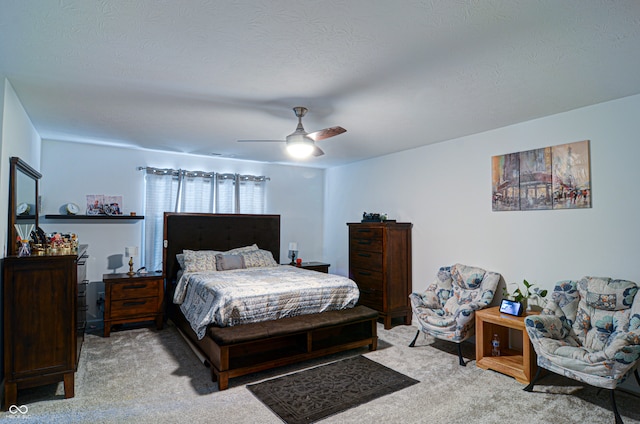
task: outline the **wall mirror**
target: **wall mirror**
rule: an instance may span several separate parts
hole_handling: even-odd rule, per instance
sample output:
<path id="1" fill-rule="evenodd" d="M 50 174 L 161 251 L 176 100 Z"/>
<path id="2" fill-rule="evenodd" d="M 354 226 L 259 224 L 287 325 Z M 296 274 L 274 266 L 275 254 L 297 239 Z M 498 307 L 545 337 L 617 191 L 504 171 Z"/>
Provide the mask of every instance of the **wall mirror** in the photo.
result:
<path id="1" fill-rule="evenodd" d="M 18 245 L 17 241 L 18 233 L 15 228 L 15 224 L 19 225 L 23 228 L 30 228 L 32 224 L 34 229 L 38 227 L 38 181 L 42 176 L 39 172 L 17 157 L 10 157 L 10 166 L 8 228 L 8 255 L 13 255 L 17 254 Z"/>

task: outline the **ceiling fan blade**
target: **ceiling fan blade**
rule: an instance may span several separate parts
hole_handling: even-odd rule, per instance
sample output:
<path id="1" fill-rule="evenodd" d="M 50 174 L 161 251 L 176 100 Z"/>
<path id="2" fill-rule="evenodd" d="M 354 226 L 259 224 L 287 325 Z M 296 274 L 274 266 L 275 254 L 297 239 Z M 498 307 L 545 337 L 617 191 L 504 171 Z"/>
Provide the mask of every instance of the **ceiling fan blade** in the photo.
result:
<path id="1" fill-rule="evenodd" d="M 262 140 L 243 139 L 241 140 L 237 140 L 237 142 L 285 142 L 285 140 L 270 140 L 266 139 Z"/>
<path id="2" fill-rule="evenodd" d="M 318 141 L 332 137 L 346 132 L 346 129 L 338 126 L 327 128 L 307 134 L 307 136 L 314 140 L 314 141 Z"/>
<path id="3" fill-rule="evenodd" d="M 314 149 L 312 153 L 314 157 L 315 155 L 316 157 L 324 155 L 324 153 L 318 146 L 314 146 Z"/>

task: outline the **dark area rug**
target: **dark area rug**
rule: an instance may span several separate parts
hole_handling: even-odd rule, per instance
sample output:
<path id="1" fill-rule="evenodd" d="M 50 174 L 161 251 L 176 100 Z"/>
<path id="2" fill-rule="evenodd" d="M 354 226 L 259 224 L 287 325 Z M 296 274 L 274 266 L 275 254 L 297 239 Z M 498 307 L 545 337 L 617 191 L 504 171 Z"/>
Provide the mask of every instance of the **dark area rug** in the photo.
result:
<path id="1" fill-rule="evenodd" d="M 384 366 L 361 355 L 255 384 L 247 385 L 248 389 L 287 424 L 311 423 L 418 383 L 419 381 Z"/>

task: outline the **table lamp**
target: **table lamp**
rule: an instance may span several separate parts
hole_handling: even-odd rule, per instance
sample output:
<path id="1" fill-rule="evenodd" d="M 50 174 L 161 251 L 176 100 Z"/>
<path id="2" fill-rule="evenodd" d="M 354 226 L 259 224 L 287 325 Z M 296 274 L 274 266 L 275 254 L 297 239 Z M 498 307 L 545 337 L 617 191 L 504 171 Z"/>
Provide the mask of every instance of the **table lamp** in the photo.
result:
<path id="1" fill-rule="evenodd" d="M 138 247 L 136 246 L 132 246 L 128 247 L 125 247 L 125 256 L 130 258 L 129 261 L 129 270 L 128 275 L 131 276 L 135 275 L 135 273 L 133 270 L 133 258 L 134 256 L 138 256 Z"/>
<path id="2" fill-rule="evenodd" d="M 290 242 L 289 244 L 289 248 L 288 257 L 292 259 L 291 260 L 290 265 L 295 265 L 296 261 L 295 260 L 298 252 L 297 243 L 298 242 Z"/>

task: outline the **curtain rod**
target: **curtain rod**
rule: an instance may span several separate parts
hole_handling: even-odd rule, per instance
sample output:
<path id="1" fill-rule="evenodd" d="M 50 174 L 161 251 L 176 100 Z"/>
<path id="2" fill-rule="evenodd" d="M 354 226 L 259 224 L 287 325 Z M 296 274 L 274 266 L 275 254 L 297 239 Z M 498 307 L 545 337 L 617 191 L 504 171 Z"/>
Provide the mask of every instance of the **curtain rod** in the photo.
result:
<path id="1" fill-rule="evenodd" d="M 194 177 L 212 178 L 216 175 L 225 179 L 235 179 L 237 178 L 243 181 L 270 181 L 270 177 L 262 176 L 246 175 L 227 173 L 221 173 L 201 171 L 190 171 L 181 169 L 159 168 L 140 166 L 136 169 L 145 171 L 149 174 L 160 175 L 166 175 L 170 174 L 175 176 Z"/>

